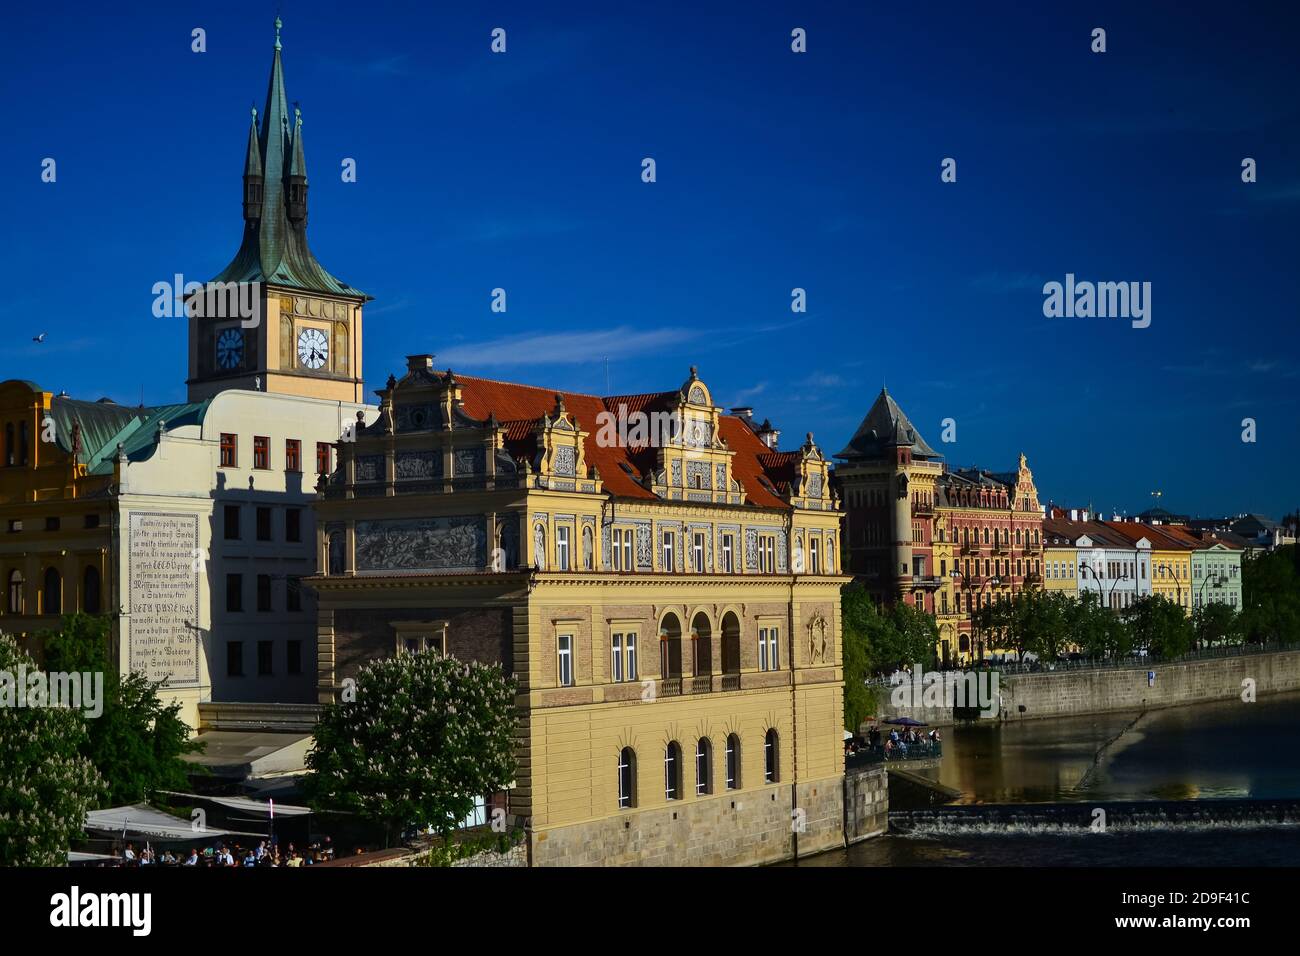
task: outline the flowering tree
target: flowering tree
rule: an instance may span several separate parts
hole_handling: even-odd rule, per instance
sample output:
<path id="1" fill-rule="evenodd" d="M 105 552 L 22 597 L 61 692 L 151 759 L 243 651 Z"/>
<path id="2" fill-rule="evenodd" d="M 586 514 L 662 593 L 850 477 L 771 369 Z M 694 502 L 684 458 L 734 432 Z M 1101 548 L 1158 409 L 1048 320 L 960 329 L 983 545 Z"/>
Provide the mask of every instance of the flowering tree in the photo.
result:
<path id="1" fill-rule="evenodd" d="M 29 656 L 19 649 L 12 636 L 0 635 L 0 680 L 10 683 L 6 693 L 0 693 L 0 866 L 64 866 L 72 840 L 82 833 L 87 813 L 107 791 L 92 762 L 78 753 L 87 733 L 81 712 L 51 706 L 17 706 L 13 684 L 23 672 L 28 679 L 39 670 Z"/>
<path id="2" fill-rule="evenodd" d="M 515 777 L 515 763 L 512 740 L 515 730 L 514 683 L 497 666 L 463 662 L 431 651 L 370 662 L 358 674 L 353 694 L 325 707 L 306 763 L 311 772 L 305 784 L 310 801 L 319 808 L 353 812 L 384 827 L 387 839 L 408 825 L 431 825 L 445 836 L 473 811 L 476 798 L 504 789 Z"/>

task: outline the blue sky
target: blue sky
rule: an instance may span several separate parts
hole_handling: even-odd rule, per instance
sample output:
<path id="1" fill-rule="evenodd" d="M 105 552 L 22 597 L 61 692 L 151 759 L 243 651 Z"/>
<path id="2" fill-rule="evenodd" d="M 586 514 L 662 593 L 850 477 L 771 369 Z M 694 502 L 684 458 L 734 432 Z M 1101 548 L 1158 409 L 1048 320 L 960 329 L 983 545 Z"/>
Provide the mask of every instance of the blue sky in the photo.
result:
<path id="1" fill-rule="evenodd" d="M 950 463 L 1005 470 L 1025 451 L 1045 500 L 1138 512 L 1158 487 L 1165 507 L 1195 513 L 1290 510 L 1300 503 L 1300 379 L 1296 265 L 1300 258 L 1300 59 L 1293 48 L 1297 16 L 1281 4 L 479 4 L 281 3 L 287 93 L 302 106 L 311 187 L 310 242 L 327 269 L 376 297 L 367 310 L 365 376 L 376 388 L 415 351 L 464 372 L 596 393 L 661 390 L 678 386 L 694 363 L 722 403 L 754 405 L 794 447 L 809 430 L 828 453 L 842 447 L 884 383 Z M 264 101 L 276 4 L 26 5 L 7 13 L 0 87 L 7 131 L 0 155 L 2 378 L 23 378 L 81 397 L 157 403 L 184 399 L 185 339 L 181 323 L 152 317 L 152 285 L 177 273 L 207 280 L 233 257 L 240 235 L 240 177 L 250 106 Z M 1084 280 L 1152 282 L 1152 326 L 1136 330 L 1124 319 L 1044 318 L 1042 285 L 1069 272 Z M 507 29 L 507 54 L 489 52 L 492 28 Z M 1241 183 L 1242 157 L 1257 159 L 1259 182 Z M 42 158 L 58 160 L 58 183 L 40 182 Z M 807 29 L 808 53 L 790 52 L 792 28 Z M 791 313 L 791 288 L 807 289 L 808 312 Z M 1092 28 L 1107 29 L 1107 53 L 1090 52 Z M 940 421 L 955 418 L 958 442 L 942 445 Z M 943 158 L 957 159 L 957 183 L 939 181 Z M 494 287 L 507 289 L 508 312 L 489 311 Z M 190 52 L 192 28 L 207 30 L 207 53 Z M 342 158 L 357 160 L 358 182 L 341 182 Z M 656 159 L 658 182 L 641 182 L 642 158 Z M 1244 417 L 1256 419 L 1257 442 L 1241 442 Z"/>

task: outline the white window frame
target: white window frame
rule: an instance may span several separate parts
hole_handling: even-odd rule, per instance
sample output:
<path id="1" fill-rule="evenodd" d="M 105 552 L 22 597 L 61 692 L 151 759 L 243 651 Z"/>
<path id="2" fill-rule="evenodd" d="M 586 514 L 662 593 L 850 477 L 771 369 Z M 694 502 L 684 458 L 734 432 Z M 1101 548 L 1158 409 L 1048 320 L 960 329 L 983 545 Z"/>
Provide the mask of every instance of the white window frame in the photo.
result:
<path id="1" fill-rule="evenodd" d="M 820 537 L 810 535 L 809 542 L 809 565 L 810 573 L 815 574 L 820 574 Z"/>
<path id="2" fill-rule="evenodd" d="M 624 529 L 622 541 L 623 560 L 624 566 L 623 570 L 632 572 L 635 568 L 634 563 L 633 540 L 633 529 Z"/>
<path id="3" fill-rule="evenodd" d="M 626 681 L 634 681 L 638 680 L 637 667 L 637 633 L 629 632 L 624 635 L 625 662 L 624 673 Z"/>
<path id="4" fill-rule="evenodd" d="M 575 686 L 574 673 L 574 635 L 570 633 L 557 634 L 557 686 L 570 687 Z"/>
<path id="5" fill-rule="evenodd" d="M 702 531 L 693 533 L 692 548 L 692 559 L 693 565 L 692 570 L 696 573 L 703 573 L 705 570 L 705 535 Z"/>
<path id="6" fill-rule="evenodd" d="M 675 563 L 674 532 L 670 530 L 663 530 L 661 537 L 661 552 L 662 570 L 670 572 L 675 570 Z"/>
<path id="7" fill-rule="evenodd" d="M 623 643 L 624 635 L 620 633 L 611 634 L 611 682 L 619 683 L 624 681 L 623 658 Z"/>
<path id="8" fill-rule="evenodd" d="M 761 671 L 776 671 L 780 669 L 779 637 L 779 627 L 775 626 L 759 627 L 759 662 Z"/>
<path id="9" fill-rule="evenodd" d="M 556 552 L 557 570 L 562 571 L 571 571 L 570 560 L 570 528 L 566 525 L 559 525 L 556 529 Z"/>
<path id="10" fill-rule="evenodd" d="M 723 568 L 722 569 L 723 573 L 730 574 L 734 573 L 734 536 L 728 533 L 722 535 L 722 542 L 721 551 Z"/>

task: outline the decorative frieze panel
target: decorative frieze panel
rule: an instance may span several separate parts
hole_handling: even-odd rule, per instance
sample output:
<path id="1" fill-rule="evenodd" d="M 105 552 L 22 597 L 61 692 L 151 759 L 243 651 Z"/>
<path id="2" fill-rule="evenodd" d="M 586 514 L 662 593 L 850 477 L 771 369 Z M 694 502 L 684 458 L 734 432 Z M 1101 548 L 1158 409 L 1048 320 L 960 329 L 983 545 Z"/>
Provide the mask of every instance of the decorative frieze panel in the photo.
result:
<path id="1" fill-rule="evenodd" d="M 747 572 L 758 572 L 758 533 L 756 529 L 748 528 L 745 530 L 744 547 L 744 556 L 745 568 Z"/>
<path id="2" fill-rule="evenodd" d="M 686 461 L 686 483 L 688 488 L 701 488 L 708 489 L 712 488 L 711 469 L 709 462 L 693 461 Z"/>
<path id="3" fill-rule="evenodd" d="M 636 521 L 636 565 L 638 570 L 651 570 L 653 557 L 652 526 L 650 520 Z"/>
<path id="4" fill-rule="evenodd" d="M 818 472 L 811 475 L 808 479 L 806 497 L 817 499 L 823 498 L 823 478 L 822 473 Z"/>
<path id="5" fill-rule="evenodd" d="M 400 570 L 448 571 L 457 570 L 480 570 L 486 566 L 486 522 L 482 515 L 360 521 L 356 522 L 356 563 L 358 572 L 378 572 Z"/>
<path id="6" fill-rule="evenodd" d="M 369 482 L 384 480 L 384 455 L 366 455 L 355 457 L 355 480 L 359 482 Z"/>
<path id="7" fill-rule="evenodd" d="M 403 432 L 424 431 L 433 429 L 438 421 L 437 409 L 431 404 L 404 404 L 397 405 L 394 412 L 396 432 Z"/>
<path id="8" fill-rule="evenodd" d="M 427 479 L 441 478 L 443 471 L 443 457 L 441 452 L 426 451 L 416 452 L 397 452 L 395 456 L 395 475 L 398 480 Z"/>
<path id="9" fill-rule="evenodd" d="M 561 446 L 554 449 L 553 468 L 556 474 L 568 477 L 576 477 L 577 459 L 577 449 L 572 446 Z"/>
<path id="10" fill-rule="evenodd" d="M 485 450 L 481 447 L 455 449 L 453 453 L 454 471 L 454 477 L 460 477 L 479 476 L 485 474 Z"/>
<path id="11" fill-rule="evenodd" d="M 788 533 L 783 529 L 776 531 L 776 560 L 778 573 L 787 573 L 788 569 Z"/>
<path id="12" fill-rule="evenodd" d="M 671 463 L 671 480 L 670 484 L 679 488 L 682 484 L 682 478 L 681 461 L 675 458 Z"/>

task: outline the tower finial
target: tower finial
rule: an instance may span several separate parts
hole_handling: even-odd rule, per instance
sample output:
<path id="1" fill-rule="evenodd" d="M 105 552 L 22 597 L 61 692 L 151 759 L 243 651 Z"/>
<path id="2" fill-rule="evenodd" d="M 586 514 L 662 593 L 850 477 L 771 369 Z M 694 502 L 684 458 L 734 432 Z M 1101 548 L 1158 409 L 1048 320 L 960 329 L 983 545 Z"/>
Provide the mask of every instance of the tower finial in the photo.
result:
<path id="1" fill-rule="evenodd" d="M 276 35 L 275 48 L 277 51 L 281 49 L 280 31 L 282 27 L 282 19 L 277 15 L 275 22 Z"/>

